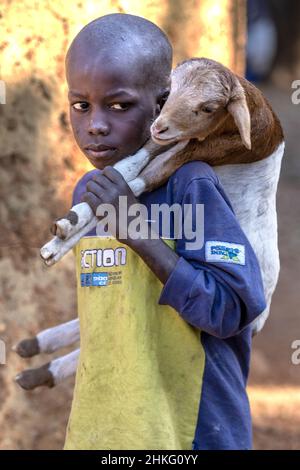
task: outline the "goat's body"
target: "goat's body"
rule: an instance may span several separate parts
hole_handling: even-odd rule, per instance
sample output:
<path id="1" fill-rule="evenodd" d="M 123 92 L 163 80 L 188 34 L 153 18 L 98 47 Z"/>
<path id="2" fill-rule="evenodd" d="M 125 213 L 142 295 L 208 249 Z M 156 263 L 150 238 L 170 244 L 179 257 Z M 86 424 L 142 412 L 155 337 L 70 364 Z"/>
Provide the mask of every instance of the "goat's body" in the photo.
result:
<path id="1" fill-rule="evenodd" d="M 260 264 L 267 305 L 266 310 L 254 321 L 253 328 L 254 333 L 261 330 L 268 316 L 272 297 L 277 283 L 280 268 L 277 235 L 276 195 L 282 157 L 284 152 L 284 142 L 268 157 L 252 164 L 242 164 L 215 166 L 214 168 L 231 202 L 237 218 L 252 246 Z"/>

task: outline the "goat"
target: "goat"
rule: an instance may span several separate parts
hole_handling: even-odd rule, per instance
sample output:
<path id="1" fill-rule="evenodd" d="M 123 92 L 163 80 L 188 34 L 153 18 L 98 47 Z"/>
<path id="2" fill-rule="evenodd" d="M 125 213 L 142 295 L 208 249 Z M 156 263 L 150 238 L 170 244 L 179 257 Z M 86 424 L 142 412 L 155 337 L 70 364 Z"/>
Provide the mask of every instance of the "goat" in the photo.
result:
<path id="1" fill-rule="evenodd" d="M 204 58 L 193 58 L 180 63 L 172 72 L 170 93 L 159 116 L 151 126 L 151 139 L 135 155 L 127 157 L 114 166 L 123 176 L 136 196 L 145 191 L 151 191 L 168 180 L 172 173 L 186 162 L 193 160 L 202 160 L 213 166 L 231 202 L 236 215 L 257 256 L 261 268 L 267 307 L 251 326 L 254 334 L 261 330 L 268 316 L 272 295 L 277 283 L 279 271 L 279 261 L 277 237 L 276 193 L 284 147 L 284 139 L 280 122 L 269 104 L 260 91 L 245 79 L 236 75 L 220 63 Z M 56 262 L 83 236 L 97 224 L 97 219 L 86 202 L 73 207 L 66 217 L 57 221 L 51 229 L 55 237 L 41 249 L 41 255 L 48 267 Z M 55 342 L 55 328 L 69 329 L 67 324 L 47 330 L 49 343 Z M 72 361 L 72 367 L 67 370 L 69 374 L 76 371 L 76 361 Z M 61 375 L 52 378 L 51 385 L 60 381 Z M 26 371 L 16 378 L 22 387 L 23 375 Z M 30 348 L 24 353 L 24 341 L 23 346 L 23 357 L 30 354 Z M 33 342 L 41 343 L 39 336 L 41 332 Z M 46 368 L 52 375 L 50 362 Z M 79 334 L 79 323 L 75 327 Z M 161 153 L 163 146 L 168 149 Z M 49 385 L 49 376 L 45 384 Z M 52 370 L 56 372 L 52 363 Z"/>

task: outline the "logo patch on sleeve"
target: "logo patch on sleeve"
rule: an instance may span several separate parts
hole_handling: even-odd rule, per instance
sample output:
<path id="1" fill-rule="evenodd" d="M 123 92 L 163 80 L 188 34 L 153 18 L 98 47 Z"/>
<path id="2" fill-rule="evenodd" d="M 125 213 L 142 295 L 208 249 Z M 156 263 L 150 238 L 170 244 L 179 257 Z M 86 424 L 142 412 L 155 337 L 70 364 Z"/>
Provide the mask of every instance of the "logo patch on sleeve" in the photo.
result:
<path id="1" fill-rule="evenodd" d="M 205 257 L 206 261 L 217 262 L 223 262 L 236 264 L 245 265 L 245 246 L 240 244 L 218 241 L 207 241 L 205 245 Z"/>

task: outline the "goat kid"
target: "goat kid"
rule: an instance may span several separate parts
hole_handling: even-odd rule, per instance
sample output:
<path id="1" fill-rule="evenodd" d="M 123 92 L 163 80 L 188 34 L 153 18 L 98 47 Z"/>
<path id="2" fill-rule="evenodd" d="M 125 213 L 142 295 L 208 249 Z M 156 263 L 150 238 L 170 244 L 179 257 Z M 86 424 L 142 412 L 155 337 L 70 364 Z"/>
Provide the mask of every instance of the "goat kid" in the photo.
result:
<path id="1" fill-rule="evenodd" d="M 151 191 L 165 182 L 183 164 L 192 160 L 202 160 L 213 166 L 231 202 L 242 228 L 250 241 L 260 263 L 267 303 L 267 308 L 252 325 L 254 334 L 261 330 L 269 313 L 271 298 L 277 282 L 279 271 L 279 260 L 277 237 L 276 193 L 284 147 L 284 139 L 280 122 L 267 101 L 259 90 L 245 79 L 236 75 L 220 63 L 204 58 L 194 58 L 182 62 L 172 72 L 170 94 L 159 116 L 151 127 L 151 139 L 135 154 L 119 162 L 114 166 L 123 176 L 136 196 L 145 191 Z M 57 261 L 83 236 L 97 224 L 97 219 L 85 202 L 72 208 L 68 215 L 54 224 L 52 232 L 57 236 L 42 248 L 41 255 L 47 265 L 52 265 Z M 60 377 L 54 377 L 53 382 L 60 381 Z M 168 149 L 161 153 L 163 146 Z M 51 328 L 49 338 L 51 343 Z M 67 326 L 61 325 L 62 330 Z"/>

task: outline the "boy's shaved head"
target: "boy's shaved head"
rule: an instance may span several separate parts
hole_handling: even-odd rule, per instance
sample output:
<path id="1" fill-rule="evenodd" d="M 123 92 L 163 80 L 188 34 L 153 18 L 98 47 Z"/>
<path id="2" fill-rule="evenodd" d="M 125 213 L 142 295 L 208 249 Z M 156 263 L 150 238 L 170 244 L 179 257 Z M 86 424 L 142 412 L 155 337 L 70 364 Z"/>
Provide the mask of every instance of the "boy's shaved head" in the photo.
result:
<path id="1" fill-rule="evenodd" d="M 150 21 L 138 16 L 127 14 L 116 13 L 107 15 L 99 18 L 91 22 L 80 31 L 71 44 L 66 57 L 66 62 L 67 76 L 71 61 L 76 54 L 87 50 L 90 56 L 100 56 L 105 57 L 107 61 L 119 62 L 120 66 L 123 64 L 130 67 L 135 71 L 136 85 L 141 86 L 149 87 L 159 93 L 169 85 L 170 74 L 172 66 L 172 48 L 167 37 L 160 28 Z"/>
<path id="2" fill-rule="evenodd" d="M 172 48 L 165 34 L 153 23 L 141 17 L 125 14 L 111 14 L 99 18 L 91 22 L 80 31 L 71 44 L 66 57 L 66 72 L 69 90 L 70 118 L 74 136 L 79 147 L 95 168 L 102 169 L 108 165 L 112 165 L 123 158 L 136 152 L 150 137 L 150 126 L 159 113 L 170 89 L 170 77 L 172 65 Z"/>

